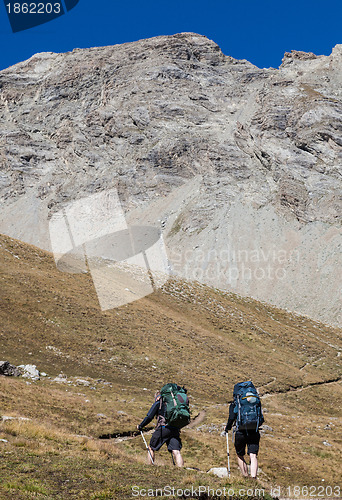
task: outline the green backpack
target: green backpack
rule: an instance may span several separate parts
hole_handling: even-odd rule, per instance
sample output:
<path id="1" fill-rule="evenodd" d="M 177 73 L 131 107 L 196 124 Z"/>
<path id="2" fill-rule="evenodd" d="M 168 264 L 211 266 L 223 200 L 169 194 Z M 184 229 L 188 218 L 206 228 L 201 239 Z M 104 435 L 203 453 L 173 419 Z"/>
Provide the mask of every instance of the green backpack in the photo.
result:
<path id="1" fill-rule="evenodd" d="M 173 383 L 168 383 L 162 387 L 160 392 L 163 403 L 165 406 L 165 417 L 166 425 L 168 425 L 179 428 L 179 429 L 189 424 L 190 420 L 189 400 L 186 393 L 185 389 Z"/>

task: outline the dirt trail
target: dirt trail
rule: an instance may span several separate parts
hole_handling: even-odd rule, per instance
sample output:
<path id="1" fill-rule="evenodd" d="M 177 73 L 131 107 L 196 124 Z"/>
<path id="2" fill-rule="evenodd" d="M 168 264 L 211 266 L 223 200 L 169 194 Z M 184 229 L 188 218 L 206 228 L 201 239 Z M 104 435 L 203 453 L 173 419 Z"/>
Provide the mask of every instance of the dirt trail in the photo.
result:
<path id="1" fill-rule="evenodd" d="M 114 439 L 114 442 L 121 442 L 127 440 L 133 439 L 140 435 L 140 431 L 136 430 L 133 431 L 129 430 L 130 431 L 116 432 L 100 435 L 97 439 Z M 198 415 L 194 418 L 186 428 L 192 428 L 195 426 L 200 424 L 206 417 L 206 410 L 201 410 Z M 144 434 L 151 434 L 155 429 L 147 428 L 144 432 Z"/>
<path id="2" fill-rule="evenodd" d="M 204 421 L 206 417 L 206 412 L 205 410 L 201 410 L 197 416 L 193 419 L 187 427 L 187 429 L 195 427 L 197 425 L 198 425 Z"/>
<path id="3" fill-rule="evenodd" d="M 332 384 L 337 382 L 341 382 L 342 378 L 342 377 L 338 377 L 330 380 L 316 382 L 302 386 L 304 385 L 296 386 L 291 386 L 289 387 L 291 388 L 282 390 L 283 389 L 268 392 L 264 393 L 261 397 L 261 398 L 265 398 L 273 396 L 279 394 L 285 394 L 291 392 L 299 392 L 305 389 L 321 385 L 327 385 Z"/>

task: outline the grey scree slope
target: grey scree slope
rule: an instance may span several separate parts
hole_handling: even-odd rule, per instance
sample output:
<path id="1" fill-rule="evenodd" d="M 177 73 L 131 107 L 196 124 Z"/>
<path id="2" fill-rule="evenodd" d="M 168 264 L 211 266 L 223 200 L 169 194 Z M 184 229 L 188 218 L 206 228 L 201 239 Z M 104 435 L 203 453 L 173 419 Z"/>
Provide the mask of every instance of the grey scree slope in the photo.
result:
<path id="1" fill-rule="evenodd" d="M 172 269 L 175 274 L 268 302 L 334 325 L 341 325 L 341 196 L 342 122 L 341 113 L 342 45 L 337 45 L 329 57 L 294 51 L 286 53 L 279 69 L 259 69 L 247 61 L 225 56 L 213 41 L 194 33 L 183 33 L 114 46 L 77 50 L 66 54 L 42 53 L 0 72 L 0 186 L 1 206 L 0 231 L 45 249 L 50 249 L 48 220 L 51 215 L 74 200 L 111 188 L 117 188 L 128 224 L 151 224 L 162 229 Z"/>

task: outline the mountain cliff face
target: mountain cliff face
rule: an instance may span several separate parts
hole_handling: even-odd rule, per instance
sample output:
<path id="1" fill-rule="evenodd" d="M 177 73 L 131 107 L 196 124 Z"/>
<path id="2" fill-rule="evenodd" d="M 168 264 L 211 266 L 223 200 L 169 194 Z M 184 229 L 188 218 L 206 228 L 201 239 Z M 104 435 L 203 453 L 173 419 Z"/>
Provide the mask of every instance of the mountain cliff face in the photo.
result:
<path id="1" fill-rule="evenodd" d="M 259 69 L 245 60 L 236 60 L 223 54 L 215 43 L 200 35 L 185 33 L 108 47 L 77 50 L 67 54 L 41 53 L 0 73 L 0 193 L 1 203 L 0 232 L 46 249 L 50 248 L 48 221 L 51 216 L 75 200 L 116 188 L 128 225 L 155 225 L 162 230 L 172 271 L 176 275 L 272 303 L 334 325 L 342 326 L 340 277 L 341 263 L 342 45 L 336 46 L 329 57 L 294 51 L 286 53 L 279 69 Z"/>

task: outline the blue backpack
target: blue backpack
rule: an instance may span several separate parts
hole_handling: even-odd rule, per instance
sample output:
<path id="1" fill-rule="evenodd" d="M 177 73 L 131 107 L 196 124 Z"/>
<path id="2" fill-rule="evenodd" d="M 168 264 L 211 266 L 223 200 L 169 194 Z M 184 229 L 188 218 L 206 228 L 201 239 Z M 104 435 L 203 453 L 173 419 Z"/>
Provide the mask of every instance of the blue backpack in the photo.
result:
<path id="1" fill-rule="evenodd" d="M 237 426 L 237 430 L 253 431 L 257 431 L 259 427 L 264 421 L 260 399 L 255 387 L 251 381 L 248 381 L 235 384 L 233 393 L 234 401 L 234 413 L 236 414 Z"/>

